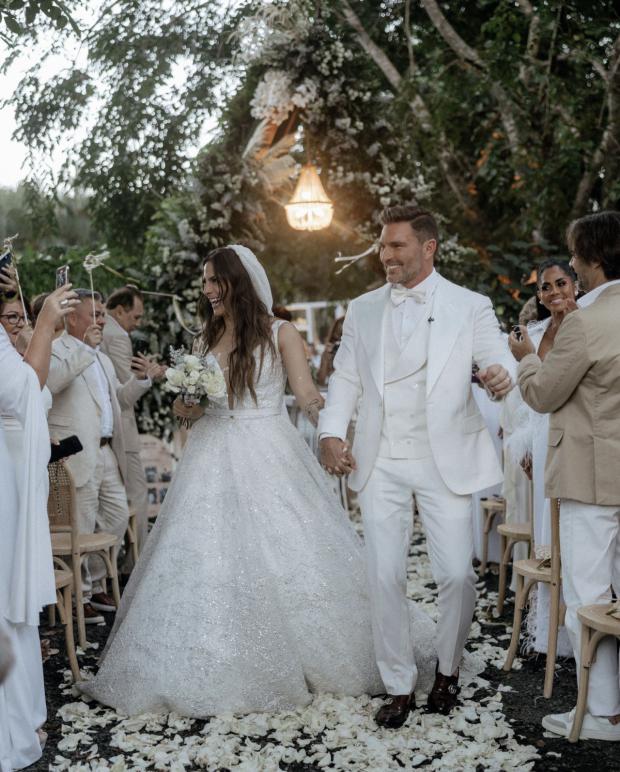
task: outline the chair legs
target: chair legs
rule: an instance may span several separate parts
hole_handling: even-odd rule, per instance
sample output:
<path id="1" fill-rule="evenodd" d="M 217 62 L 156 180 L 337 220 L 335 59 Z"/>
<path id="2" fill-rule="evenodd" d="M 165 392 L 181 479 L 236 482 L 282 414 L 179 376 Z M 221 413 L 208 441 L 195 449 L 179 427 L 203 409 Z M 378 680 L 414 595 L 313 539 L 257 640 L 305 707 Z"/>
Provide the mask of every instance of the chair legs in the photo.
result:
<path id="1" fill-rule="evenodd" d="M 79 681 L 81 677 L 79 666 L 76 655 L 73 629 L 72 606 L 72 587 L 68 585 L 62 589 L 62 593 L 57 590 L 57 603 L 60 619 L 64 626 L 65 630 L 65 637 L 66 649 L 69 662 L 74 681 Z"/>
<path id="2" fill-rule="evenodd" d="M 531 580 L 525 581 L 523 576 L 517 572 L 516 583 L 516 590 L 511 641 L 503 667 L 503 671 L 510 671 L 517 653 L 520 635 L 523 613 L 530 592 L 535 583 Z"/>
<path id="3" fill-rule="evenodd" d="M 510 560 L 512 549 L 515 543 L 513 539 L 507 537 L 500 533 L 500 551 L 499 582 L 497 606 L 497 611 L 500 616 L 503 612 L 505 599 L 507 579 L 507 571 Z"/>
<path id="4" fill-rule="evenodd" d="M 83 592 L 81 571 L 82 555 L 73 556 L 72 564 L 72 568 L 74 579 L 74 595 L 79 646 L 85 651 L 87 645 L 85 619 L 84 616 L 84 607 Z"/>
<path id="5" fill-rule="evenodd" d="M 486 574 L 488 557 L 488 548 L 489 536 L 497 511 L 492 510 L 486 515 L 485 524 L 483 530 L 482 556 L 479 571 L 479 576 L 482 578 Z"/>
<path id="6" fill-rule="evenodd" d="M 552 695 L 554 674 L 557 651 L 558 631 L 560 619 L 560 602 L 561 584 L 550 584 L 550 595 L 549 628 L 546 661 L 544 687 L 544 697 L 549 699 Z"/>
<path id="7" fill-rule="evenodd" d="M 599 631 L 594 631 L 585 625 L 582 625 L 581 640 L 581 660 L 578 681 L 578 695 L 576 708 L 572 726 L 568 738 L 569 742 L 574 743 L 578 741 L 587 707 L 587 702 L 589 683 L 590 668 L 596 657 L 596 651 L 599 643 L 606 635 Z"/>
<path id="8" fill-rule="evenodd" d="M 113 596 L 117 609 L 120 607 L 120 589 L 118 576 L 117 559 L 117 548 L 113 546 L 109 552 L 103 552 L 99 553 L 103 559 L 112 583 L 112 590 Z"/>

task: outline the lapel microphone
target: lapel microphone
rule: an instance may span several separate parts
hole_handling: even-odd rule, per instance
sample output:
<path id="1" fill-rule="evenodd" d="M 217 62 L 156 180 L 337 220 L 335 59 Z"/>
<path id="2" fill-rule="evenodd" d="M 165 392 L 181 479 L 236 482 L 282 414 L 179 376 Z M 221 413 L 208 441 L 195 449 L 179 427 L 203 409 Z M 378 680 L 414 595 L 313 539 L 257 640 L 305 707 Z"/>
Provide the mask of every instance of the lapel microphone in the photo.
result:
<path id="1" fill-rule="evenodd" d="M 428 316 L 430 317 L 427 320 L 427 321 L 429 324 L 435 321 L 435 320 L 432 316 Z"/>

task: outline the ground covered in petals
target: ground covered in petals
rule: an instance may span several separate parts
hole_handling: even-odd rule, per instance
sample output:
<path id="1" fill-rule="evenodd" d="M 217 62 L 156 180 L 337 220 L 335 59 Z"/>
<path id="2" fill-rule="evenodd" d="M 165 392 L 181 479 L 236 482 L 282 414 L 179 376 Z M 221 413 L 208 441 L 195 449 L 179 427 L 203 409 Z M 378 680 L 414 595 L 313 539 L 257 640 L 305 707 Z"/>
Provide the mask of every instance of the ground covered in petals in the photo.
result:
<path id="1" fill-rule="evenodd" d="M 224 715 L 204 720 L 189 719 L 173 714 L 126 717 L 93 702 L 83 702 L 70 684 L 60 629 L 43 626 L 42 635 L 51 641 L 51 655 L 44 666 L 49 709 L 48 742 L 43 759 L 32 769 L 71 770 L 212 770 L 309 772 L 316 770 L 348 770 L 352 772 L 411 769 L 446 770 L 533 770 L 620 769 L 612 744 L 588 742 L 569 747 L 565 741 L 543 736 L 540 720 L 545 713 L 568 710 L 575 701 L 573 664 L 560 662 L 553 700 L 542 699 L 543 658 L 518 661 L 512 674 L 501 672 L 508 635 L 511 606 L 502 620 L 493 617 L 495 577 L 491 575 L 479 587 L 478 607 L 468 646 L 471 655 L 462 677 L 461 704 L 450 717 L 435 716 L 419 708 L 400 731 L 387 731 L 376 726 L 372 717 L 382 700 L 318 695 L 308 707 L 278 714 Z M 417 531 L 410 555 L 408 592 L 432 617 L 436 617 L 436 597 L 422 533 Z M 84 677 L 96 668 L 98 653 L 105 641 L 111 619 L 108 615 L 106 624 L 87 629 L 94 646 L 79 657 Z"/>

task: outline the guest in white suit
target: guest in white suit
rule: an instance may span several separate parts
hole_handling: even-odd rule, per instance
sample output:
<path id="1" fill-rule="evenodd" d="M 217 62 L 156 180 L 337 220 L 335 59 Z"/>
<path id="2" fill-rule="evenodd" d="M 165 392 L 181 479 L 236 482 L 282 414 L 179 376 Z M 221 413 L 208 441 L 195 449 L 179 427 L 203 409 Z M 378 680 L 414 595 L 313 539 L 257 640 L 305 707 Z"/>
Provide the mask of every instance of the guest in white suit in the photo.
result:
<path id="1" fill-rule="evenodd" d="M 438 671 L 428 704 L 432 710 L 448 714 L 456 702 L 458 691 L 458 669 L 474 610 L 476 579 L 472 568 L 473 548 L 471 493 L 501 481 L 501 469 L 494 446 L 471 392 L 472 364 L 479 365 L 481 381 L 499 398 L 513 387 L 509 371 L 513 361 L 501 333 L 489 299 L 448 282 L 433 269 L 439 233 L 433 215 L 410 205 L 385 209 L 379 252 L 389 283 L 351 302 L 319 426 L 323 464 L 330 472 L 350 472 L 349 486 L 359 492 L 367 551 L 374 640 L 378 665 L 389 699 L 376 715 L 379 725 L 400 727 L 416 704 L 413 693 L 417 677 L 406 591 L 406 564 L 412 532 L 412 502 L 414 495 L 426 532 L 433 575 L 438 586 L 440 615 L 437 633 Z M 359 400 L 359 410 L 352 456 L 345 442 L 347 427 Z"/>
<path id="2" fill-rule="evenodd" d="M 77 504 L 81 533 L 92 533 L 99 530 L 117 535 L 120 544 L 127 527 L 129 514 L 124 480 L 126 476 L 126 457 L 122 426 L 121 409 L 129 407 L 149 388 L 150 382 L 143 379 L 145 372 L 140 372 L 141 380 L 132 377 L 126 384 L 120 385 L 109 357 L 99 350 L 106 314 L 99 292 L 92 296 L 90 290 L 76 290 L 82 302 L 66 317 L 66 331 L 53 344 L 51 365 L 47 384 L 53 395 L 53 403 L 48 417 L 51 434 L 60 439 L 76 434 L 83 446 L 83 450 L 65 461 L 75 479 Z M 85 622 L 103 621 L 96 611 L 115 611 L 114 601 L 103 591 L 101 581 L 107 572 L 100 556 L 91 555 L 83 561 L 82 574 L 85 603 Z"/>
<path id="3" fill-rule="evenodd" d="M 108 314 L 103 332 L 102 351 L 108 355 L 114 366 L 119 383 L 125 384 L 133 378 L 135 366 L 145 368 L 151 385 L 151 378 L 161 378 L 165 371 L 164 367 L 145 359 L 142 355 L 134 356 L 130 333 L 137 329 L 140 325 L 144 311 L 142 296 L 137 287 L 125 286 L 112 293 L 107 299 L 106 306 Z M 138 548 L 142 550 L 148 534 L 148 514 L 147 483 L 140 453 L 140 438 L 136 421 L 134 405 L 122 408 L 122 418 L 126 457 L 126 476 L 125 480 L 128 499 L 137 516 L 137 534 Z M 122 571 L 130 572 L 133 567 L 133 556 L 128 552 Z"/>

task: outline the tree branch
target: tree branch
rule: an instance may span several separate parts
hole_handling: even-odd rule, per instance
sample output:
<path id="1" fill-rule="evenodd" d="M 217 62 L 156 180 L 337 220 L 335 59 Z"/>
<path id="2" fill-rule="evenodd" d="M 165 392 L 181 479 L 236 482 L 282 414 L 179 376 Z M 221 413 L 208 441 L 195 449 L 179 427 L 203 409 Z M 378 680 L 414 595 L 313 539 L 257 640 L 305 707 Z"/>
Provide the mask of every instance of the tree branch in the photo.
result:
<path id="1" fill-rule="evenodd" d="M 342 0 L 341 5 L 345 20 L 356 33 L 358 42 L 383 73 L 395 91 L 401 90 L 403 78 L 384 52 L 374 43 L 365 29 L 361 21 L 347 0 Z M 450 144 L 444 131 L 440 130 L 437 138 L 439 164 L 446 181 L 466 215 L 471 219 L 477 219 L 478 215 L 473 202 L 467 191 L 467 184 L 461 179 L 457 179 L 454 171 L 457 166 L 457 161 L 450 149 Z M 417 92 L 410 103 L 413 115 L 425 134 L 432 136 L 435 131 L 430 111 L 421 95 Z M 409 61 L 414 73 L 418 71 L 411 49 Z M 406 32 L 408 47 L 410 46 L 409 26 L 406 22 Z M 406 20 L 409 3 L 407 3 L 406 12 Z"/>
<path id="2" fill-rule="evenodd" d="M 601 170 L 609 164 L 615 168 L 617 164 L 617 159 L 620 154 L 620 35 L 618 35 L 613 46 L 605 81 L 606 85 L 606 100 L 608 112 L 608 121 L 599 143 L 593 154 L 579 183 L 572 210 L 572 216 L 577 217 L 587 211 L 589 198 Z M 611 176 L 611 168 L 606 168 L 607 176 Z"/>
<path id="3" fill-rule="evenodd" d="M 517 0 L 517 4 L 525 15 L 530 21 L 526 46 L 526 59 L 530 64 L 521 63 L 519 70 L 519 78 L 527 87 L 531 79 L 532 67 L 536 65 L 540 43 L 540 30 L 541 22 L 540 15 L 534 11 L 532 4 L 527 0 Z"/>
<path id="4" fill-rule="evenodd" d="M 402 77 L 396 68 L 382 49 L 378 47 L 370 37 L 363 26 L 360 19 L 350 6 L 347 0 L 342 0 L 341 4 L 344 16 L 347 22 L 354 30 L 357 34 L 358 40 L 361 46 L 376 64 L 383 73 L 392 87 L 397 91 L 401 85 Z"/>
<path id="5" fill-rule="evenodd" d="M 413 47 L 411 37 L 411 16 L 410 12 L 411 0 L 406 0 L 404 11 L 404 30 L 407 47 L 409 62 L 409 70 L 412 75 L 417 71 L 417 67 L 413 52 Z"/>
<path id="6" fill-rule="evenodd" d="M 444 15 L 436 0 L 421 0 L 421 3 L 437 30 L 449 46 L 463 62 L 471 65 L 490 80 L 490 92 L 498 106 L 500 116 L 512 154 L 516 158 L 521 156 L 521 145 L 515 105 L 498 81 L 493 79 L 489 72 L 486 64 L 481 58 L 475 49 L 471 48 L 458 34 Z"/>

